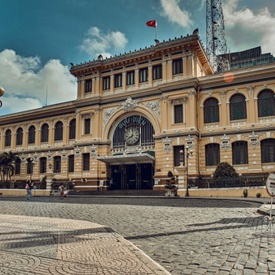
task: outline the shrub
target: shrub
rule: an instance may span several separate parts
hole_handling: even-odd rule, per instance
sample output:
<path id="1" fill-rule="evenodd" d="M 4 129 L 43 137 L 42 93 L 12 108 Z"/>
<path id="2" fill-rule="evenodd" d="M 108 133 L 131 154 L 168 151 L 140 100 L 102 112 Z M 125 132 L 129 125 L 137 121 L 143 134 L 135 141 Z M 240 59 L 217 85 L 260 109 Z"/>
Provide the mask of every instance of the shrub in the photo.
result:
<path id="1" fill-rule="evenodd" d="M 218 179 L 231 178 L 238 177 L 238 175 L 235 170 L 231 165 L 226 162 L 222 162 L 217 165 L 217 166 L 213 176 L 215 178 L 213 179 Z"/>

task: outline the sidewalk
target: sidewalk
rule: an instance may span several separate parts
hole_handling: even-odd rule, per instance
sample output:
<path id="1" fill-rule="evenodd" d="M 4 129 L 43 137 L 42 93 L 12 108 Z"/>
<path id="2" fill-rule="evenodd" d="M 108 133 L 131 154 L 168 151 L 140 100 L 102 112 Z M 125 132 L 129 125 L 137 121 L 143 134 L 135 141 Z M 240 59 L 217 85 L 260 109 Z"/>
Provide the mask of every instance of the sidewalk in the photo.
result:
<path id="1" fill-rule="evenodd" d="M 28 275 L 49 274 L 72 274 L 76 275 L 95 274 L 134 274 L 139 275 L 144 274 L 171 274 L 161 266 L 150 258 L 138 248 L 108 227 L 86 221 L 63 219 L 8 215 L 0 215 L 0 274 Z"/>

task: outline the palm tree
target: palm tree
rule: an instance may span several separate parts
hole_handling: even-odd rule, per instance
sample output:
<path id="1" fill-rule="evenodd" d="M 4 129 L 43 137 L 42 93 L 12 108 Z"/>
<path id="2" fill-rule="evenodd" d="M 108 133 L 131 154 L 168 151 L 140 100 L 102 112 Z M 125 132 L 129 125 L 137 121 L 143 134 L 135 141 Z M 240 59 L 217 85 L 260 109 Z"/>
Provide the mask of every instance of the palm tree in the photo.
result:
<path id="1" fill-rule="evenodd" d="M 15 169 L 15 163 L 19 160 L 19 156 L 15 153 L 12 153 L 11 151 L 9 152 L 4 152 L 0 153 L 0 177 L 2 182 L 4 182 L 10 180 L 14 173 Z"/>

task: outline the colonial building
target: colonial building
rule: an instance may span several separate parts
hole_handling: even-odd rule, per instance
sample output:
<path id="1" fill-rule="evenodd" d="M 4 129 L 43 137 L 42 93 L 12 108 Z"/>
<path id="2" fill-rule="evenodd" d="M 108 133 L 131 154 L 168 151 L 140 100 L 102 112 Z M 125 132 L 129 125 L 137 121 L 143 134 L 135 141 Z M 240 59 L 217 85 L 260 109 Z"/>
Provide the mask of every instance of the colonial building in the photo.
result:
<path id="1" fill-rule="evenodd" d="M 105 59 L 100 56 L 95 60 L 71 66 L 71 73 L 78 79 L 77 100 L 0 117 L 0 150 L 18 153 L 22 161 L 16 165 L 14 180 L 24 180 L 30 178 L 38 182 L 45 176 L 61 181 L 74 181 L 78 190 L 97 190 L 110 184 L 112 189 L 162 189 L 169 170 L 178 176 L 179 194 L 186 188 L 186 174 L 190 178 L 211 177 L 218 163 L 227 162 L 233 166 L 239 174 L 261 174 L 275 169 L 275 106 L 274 102 L 275 80 L 275 67 L 273 62 L 214 74 L 198 35 L 194 34 L 168 41 L 158 42 L 153 46 Z"/>

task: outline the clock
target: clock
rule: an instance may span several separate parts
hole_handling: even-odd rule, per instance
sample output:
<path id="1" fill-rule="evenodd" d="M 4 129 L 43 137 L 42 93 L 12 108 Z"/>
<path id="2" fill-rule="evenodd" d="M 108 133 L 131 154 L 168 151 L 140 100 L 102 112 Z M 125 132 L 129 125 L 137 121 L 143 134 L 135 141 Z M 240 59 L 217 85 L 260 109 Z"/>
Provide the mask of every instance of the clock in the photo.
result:
<path id="1" fill-rule="evenodd" d="M 137 143 L 140 137 L 140 134 L 139 129 L 135 128 L 129 128 L 125 130 L 124 138 L 126 143 L 129 145 L 133 145 L 133 144 Z"/>

